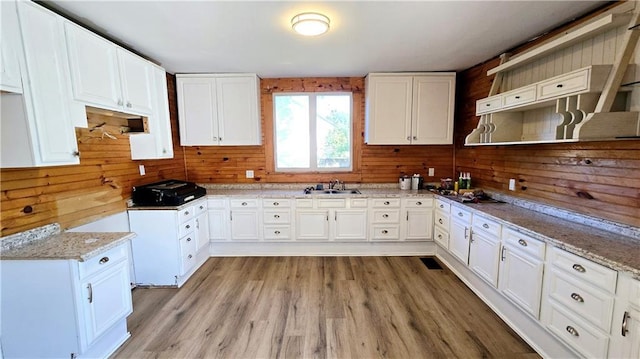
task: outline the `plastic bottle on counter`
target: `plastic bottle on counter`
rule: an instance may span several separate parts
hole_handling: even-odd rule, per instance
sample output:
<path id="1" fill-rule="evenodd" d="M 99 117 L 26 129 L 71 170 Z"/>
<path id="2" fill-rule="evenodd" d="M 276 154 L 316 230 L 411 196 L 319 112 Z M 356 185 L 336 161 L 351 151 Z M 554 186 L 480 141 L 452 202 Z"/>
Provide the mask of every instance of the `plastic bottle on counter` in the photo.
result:
<path id="1" fill-rule="evenodd" d="M 466 189 L 471 189 L 471 177 L 470 172 L 467 172 L 466 175 Z"/>
<path id="2" fill-rule="evenodd" d="M 463 189 L 466 188 L 464 181 L 463 172 L 460 172 L 459 180 L 458 181 L 458 185 L 459 189 Z"/>

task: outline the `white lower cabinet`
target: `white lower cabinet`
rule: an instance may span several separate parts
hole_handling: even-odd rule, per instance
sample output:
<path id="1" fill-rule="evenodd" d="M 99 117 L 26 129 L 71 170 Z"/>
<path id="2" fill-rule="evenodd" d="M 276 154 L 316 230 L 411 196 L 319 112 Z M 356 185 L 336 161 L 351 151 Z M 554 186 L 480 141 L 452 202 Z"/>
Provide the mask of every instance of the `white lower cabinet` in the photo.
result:
<path id="1" fill-rule="evenodd" d="M 404 239 L 409 240 L 433 240 L 433 204 L 434 202 L 432 198 L 407 198 L 402 200 L 402 210 L 405 215 L 405 219 L 403 235 Z"/>
<path id="2" fill-rule="evenodd" d="M 334 228 L 333 239 L 337 241 L 367 241 L 367 212 L 366 207 L 363 209 L 336 209 L 334 212 Z"/>
<path id="3" fill-rule="evenodd" d="M 611 329 L 611 340 L 609 348 L 609 358 L 640 358 L 640 280 L 634 279 L 628 275 L 619 275 L 618 288 L 617 290 Z"/>
<path id="4" fill-rule="evenodd" d="M 200 199 L 174 209 L 129 209 L 128 213 L 131 231 L 135 232 L 138 236 L 132 245 L 135 268 L 136 284 L 152 286 L 174 286 L 181 287 L 186 281 L 206 260 L 209 256 L 208 247 L 201 242 L 206 242 L 208 222 L 206 206 L 206 199 Z"/>
<path id="5" fill-rule="evenodd" d="M 284 198 L 266 198 L 262 200 L 263 212 L 263 221 L 264 225 L 263 232 L 265 241 L 290 241 L 293 239 L 292 222 L 293 218 L 292 213 L 292 200 Z"/>
<path id="6" fill-rule="evenodd" d="M 465 264 L 468 264 L 469 256 L 469 242 L 471 227 L 471 212 L 456 205 L 452 205 L 451 208 L 450 237 L 448 250 L 459 260 Z"/>
<path id="7" fill-rule="evenodd" d="M 401 203 L 400 199 L 394 198 L 371 198 L 369 201 L 369 216 L 370 220 L 369 231 L 369 236 L 371 241 L 397 241 L 401 239 L 400 226 Z"/>
<path id="8" fill-rule="evenodd" d="M 229 239 L 229 216 L 228 201 L 226 198 L 212 197 L 207 198 L 208 227 L 209 231 L 209 241 L 225 241 Z"/>
<path id="9" fill-rule="evenodd" d="M 545 243 L 509 229 L 504 229 L 502 236 L 502 240 L 503 244 L 501 258 L 499 275 L 498 288 L 502 294 L 535 318 L 539 319 L 544 265 Z"/>
<path id="10" fill-rule="evenodd" d="M 296 240 L 310 240 L 329 241 L 329 209 L 310 209 L 297 207 L 296 214 Z"/>
<path id="11" fill-rule="evenodd" d="M 296 230 L 296 240 L 311 241 L 367 241 L 367 199 L 361 198 L 347 198 L 333 199 L 317 198 L 315 199 L 296 199 L 296 206 L 295 226 Z"/>
<path id="12" fill-rule="evenodd" d="M 490 283 L 492 286 L 497 287 L 499 266 L 501 255 L 501 244 L 500 240 L 501 230 L 501 225 L 496 222 L 477 214 L 473 214 L 472 223 L 472 233 L 470 236 L 469 263 L 469 267 L 483 279 Z"/>
<path id="13" fill-rule="evenodd" d="M 231 239 L 235 241 L 259 241 L 262 237 L 262 226 L 260 201 L 255 198 L 232 198 L 230 201 L 230 215 L 229 215 L 231 226 Z"/>
<path id="14" fill-rule="evenodd" d="M 2 349 L 4 358 L 29 357 L 85 358 L 108 357 L 131 335 L 127 332 L 126 317 L 133 312 L 129 274 L 129 242 L 127 241 L 82 262 L 75 260 L 3 260 L 1 275 L 2 298 L 1 309 Z"/>

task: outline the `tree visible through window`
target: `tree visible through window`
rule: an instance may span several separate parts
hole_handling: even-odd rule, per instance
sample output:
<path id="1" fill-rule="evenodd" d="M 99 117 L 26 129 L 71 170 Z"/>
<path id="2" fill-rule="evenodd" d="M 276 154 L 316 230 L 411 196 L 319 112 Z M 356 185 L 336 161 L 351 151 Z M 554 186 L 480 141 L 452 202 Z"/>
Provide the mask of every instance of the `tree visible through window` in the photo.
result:
<path id="1" fill-rule="evenodd" d="M 276 170 L 283 171 L 350 171 L 352 166 L 351 134 L 352 122 L 351 116 L 352 98 L 351 93 L 298 93 L 296 94 L 274 94 L 275 154 Z"/>

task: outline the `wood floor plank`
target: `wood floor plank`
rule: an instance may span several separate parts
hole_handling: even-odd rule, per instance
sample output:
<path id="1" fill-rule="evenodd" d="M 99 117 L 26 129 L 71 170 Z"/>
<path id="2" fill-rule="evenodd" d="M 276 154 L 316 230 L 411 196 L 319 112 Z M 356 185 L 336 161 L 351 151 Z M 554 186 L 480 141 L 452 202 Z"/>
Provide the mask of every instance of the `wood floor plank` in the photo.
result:
<path id="1" fill-rule="evenodd" d="M 449 270 L 427 269 L 417 257 L 236 257 L 209 259 L 181 289 L 153 288 L 138 288 L 133 291 L 134 312 L 127 320 L 132 337 L 114 354 L 114 358 L 452 358 L 540 358 L 537 354 L 503 322 Z"/>

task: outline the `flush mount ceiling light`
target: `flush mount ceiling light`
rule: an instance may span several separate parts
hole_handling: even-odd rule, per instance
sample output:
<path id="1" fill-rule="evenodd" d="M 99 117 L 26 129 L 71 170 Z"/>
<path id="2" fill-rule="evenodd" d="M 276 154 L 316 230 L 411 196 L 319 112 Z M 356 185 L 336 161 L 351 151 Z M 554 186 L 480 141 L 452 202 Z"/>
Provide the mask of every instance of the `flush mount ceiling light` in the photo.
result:
<path id="1" fill-rule="evenodd" d="M 292 18 L 291 23 L 293 30 L 302 35 L 307 36 L 315 36 L 320 35 L 328 31 L 329 27 L 330 21 L 328 17 L 319 13 L 307 12 L 296 15 Z"/>

